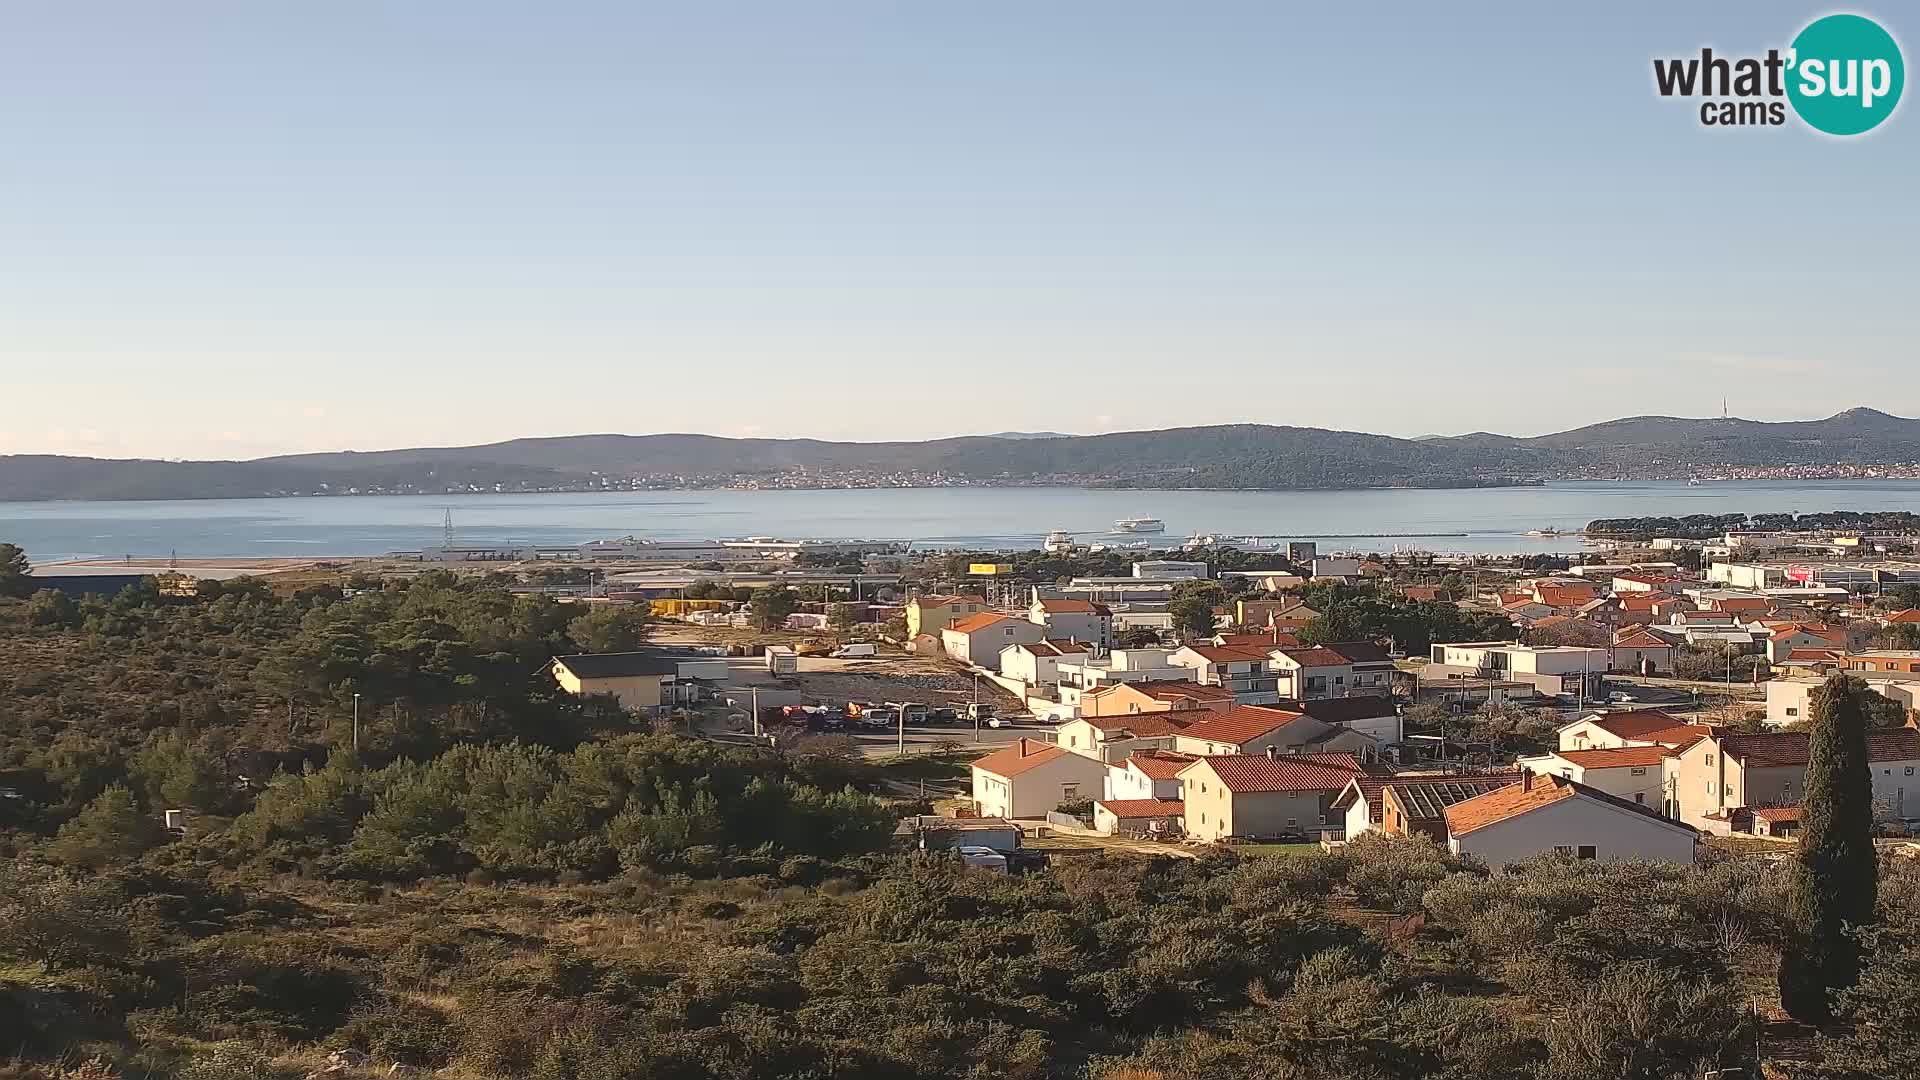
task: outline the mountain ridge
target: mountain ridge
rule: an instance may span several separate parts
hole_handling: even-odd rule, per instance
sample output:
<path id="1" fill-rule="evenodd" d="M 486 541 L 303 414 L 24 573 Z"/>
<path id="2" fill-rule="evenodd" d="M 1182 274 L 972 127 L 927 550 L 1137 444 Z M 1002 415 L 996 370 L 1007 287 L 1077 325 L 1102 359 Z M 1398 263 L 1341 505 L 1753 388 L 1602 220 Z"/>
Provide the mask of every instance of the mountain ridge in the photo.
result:
<path id="1" fill-rule="evenodd" d="M 1484 486 L 1588 475 L 1636 477 L 1716 467 L 1911 463 L 1920 460 L 1920 421 L 1861 406 L 1818 420 L 1773 422 L 1724 417 L 1633 416 L 1528 438 L 1485 432 L 1414 439 L 1294 425 L 1224 424 L 1087 435 L 1007 432 L 927 440 L 860 443 L 813 439 L 734 438 L 685 432 L 638 435 L 615 433 L 528 437 L 475 445 L 277 455 L 247 460 L 173 461 L 46 455 L 0 455 L 0 501 L 218 498 L 287 494 L 564 490 L 721 485 L 807 487 L 1065 484 L 1114 487 L 1184 487 L 1244 490 Z"/>

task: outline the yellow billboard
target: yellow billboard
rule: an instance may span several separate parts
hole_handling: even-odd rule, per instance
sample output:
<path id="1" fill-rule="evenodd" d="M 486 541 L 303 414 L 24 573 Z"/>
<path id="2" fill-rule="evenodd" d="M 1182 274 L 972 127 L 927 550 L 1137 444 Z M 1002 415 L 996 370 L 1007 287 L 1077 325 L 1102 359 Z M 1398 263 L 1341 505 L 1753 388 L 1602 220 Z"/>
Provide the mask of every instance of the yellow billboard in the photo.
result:
<path id="1" fill-rule="evenodd" d="M 993 576 L 1011 573 L 1013 568 L 1011 563 L 971 563 L 969 569 L 969 574 L 979 576 Z"/>

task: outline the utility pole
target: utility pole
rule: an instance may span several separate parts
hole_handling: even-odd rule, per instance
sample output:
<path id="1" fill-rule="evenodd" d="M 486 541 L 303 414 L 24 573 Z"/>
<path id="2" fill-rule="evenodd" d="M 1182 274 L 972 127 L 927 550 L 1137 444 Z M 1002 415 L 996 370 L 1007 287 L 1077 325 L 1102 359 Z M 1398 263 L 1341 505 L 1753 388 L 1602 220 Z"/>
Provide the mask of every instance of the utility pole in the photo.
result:
<path id="1" fill-rule="evenodd" d="M 897 735 L 897 755 L 903 757 L 905 753 L 904 747 L 905 727 L 905 708 L 897 708 L 896 713 Z"/>
<path id="2" fill-rule="evenodd" d="M 353 751 L 358 754 L 360 746 L 359 734 L 360 728 L 359 718 L 361 693 L 355 692 L 353 698 L 352 743 Z"/>
<path id="3" fill-rule="evenodd" d="M 974 729 L 974 740 L 977 744 L 981 740 L 979 700 L 980 676 L 976 671 L 973 681 L 973 699 L 970 711 L 972 717 Z"/>

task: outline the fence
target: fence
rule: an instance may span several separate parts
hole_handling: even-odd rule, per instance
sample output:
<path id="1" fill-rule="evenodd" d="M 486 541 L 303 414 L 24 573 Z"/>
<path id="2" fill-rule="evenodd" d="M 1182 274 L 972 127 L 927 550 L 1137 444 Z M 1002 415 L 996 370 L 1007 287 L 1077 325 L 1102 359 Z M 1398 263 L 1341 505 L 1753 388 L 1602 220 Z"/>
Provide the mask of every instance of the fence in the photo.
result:
<path id="1" fill-rule="evenodd" d="M 1087 830 L 1092 830 L 1094 826 L 1091 820 L 1055 811 L 1047 812 L 1046 818 L 1049 824 L 1064 828 Z"/>

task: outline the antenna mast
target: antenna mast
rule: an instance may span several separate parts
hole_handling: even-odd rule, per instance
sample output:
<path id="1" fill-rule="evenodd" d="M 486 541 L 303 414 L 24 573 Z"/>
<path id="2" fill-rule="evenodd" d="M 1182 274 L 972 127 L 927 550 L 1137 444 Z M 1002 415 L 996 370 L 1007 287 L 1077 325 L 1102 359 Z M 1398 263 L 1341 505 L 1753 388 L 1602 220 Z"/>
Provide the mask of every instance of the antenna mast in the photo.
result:
<path id="1" fill-rule="evenodd" d="M 454 527 L 451 506 L 445 508 L 445 513 L 443 529 L 443 543 L 445 548 L 450 550 L 454 543 Z"/>

